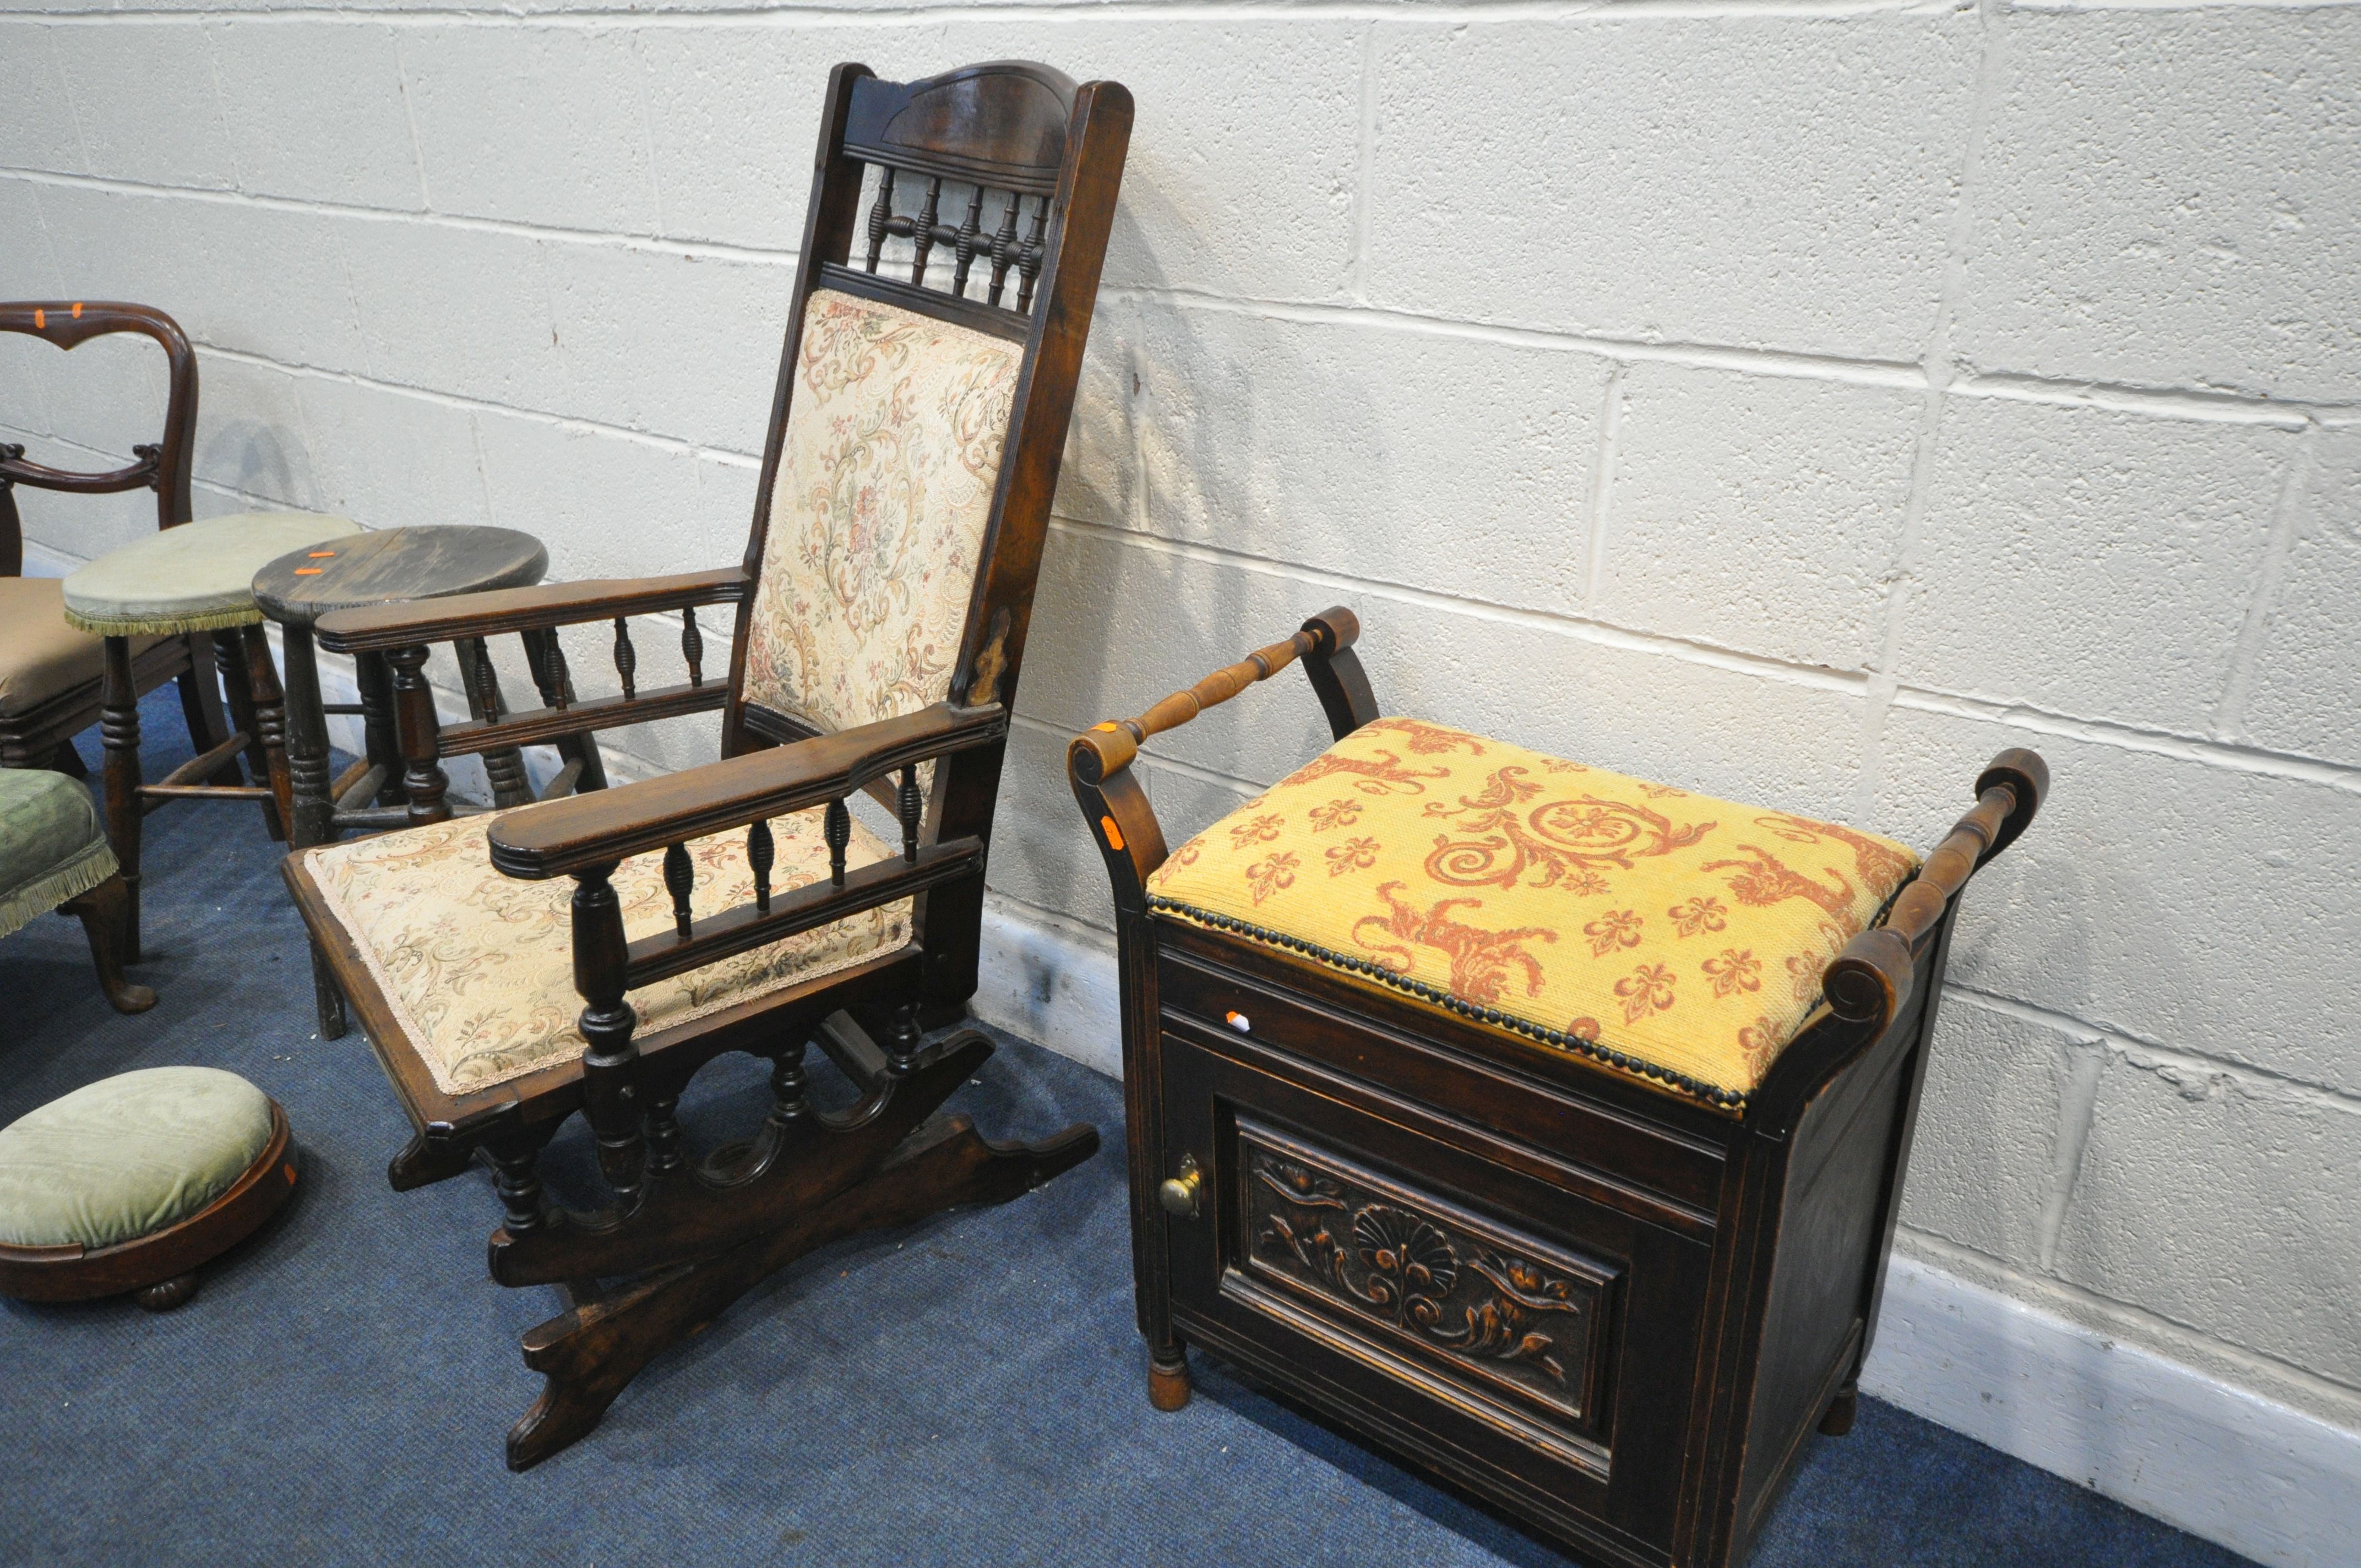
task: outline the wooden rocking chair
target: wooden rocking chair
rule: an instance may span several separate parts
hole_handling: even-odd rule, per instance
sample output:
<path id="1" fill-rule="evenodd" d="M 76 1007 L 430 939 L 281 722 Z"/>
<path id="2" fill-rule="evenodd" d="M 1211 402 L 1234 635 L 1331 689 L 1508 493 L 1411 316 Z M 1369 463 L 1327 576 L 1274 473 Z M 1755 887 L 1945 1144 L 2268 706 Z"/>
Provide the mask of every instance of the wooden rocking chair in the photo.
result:
<path id="1" fill-rule="evenodd" d="M 291 855 L 285 872 L 312 932 L 419 1131 L 389 1170 L 397 1190 L 457 1175 L 479 1154 L 494 1167 L 506 1217 L 489 1249 L 497 1282 L 564 1287 L 571 1308 L 524 1336 L 525 1362 L 550 1381 L 507 1439 L 510 1467 L 524 1469 L 583 1436 L 645 1363 L 803 1253 L 860 1230 L 906 1223 L 954 1203 L 1004 1201 L 1090 1157 L 1098 1135 L 1082 1125 L 1035 1145 L 995 1145 L 938 1107 L 992 1052 L 972 1029 L 921 1049 L 924 1027 L 957 1017 L 975 984 L 987 843 L 1044 535 L 1130 130 L 1126 90 L 1005 61 L 897 84 L 851 63 L 833 71 L 750 542 L 742 566 L 662 578 L 546 586 L 332 613 L 316 629 L 331 652 L 382 653 L 391 666 L 411 828 Z M 552 787 L 580 792 L 489 817 L 452 817 L 439 761 L 719 707 L 723 762 L 613 789 L 568 768 Z M 756 1136 L 697 1160 L 685 1154 L 675 1104 L 695 1072 L 728 1050 L 770 1059 L 773 1102 Z M 422 670 L 430 643 L 457 643 L 463 671 L 489 671 L 482 639 L 520 634 L 546 706 L 506 712 L 484 682 L 485 718 L 441 727 Z M 535 1175 L 538 1153 L 576 1110 L 588 1119 L 611 1205 L 588 1213 L 555 1206 Z M 620 696 L 577 699 L 555 629 L 611 620 Z M 686 685 L 641 689 L 628 618 L 681 612 Z M 804 1050 L 815 1037 L 863 1092 L 857 1107 L 823 1114 L 805 1097 Z M 736 640 L 726 684 L 705 678 L 697 607 L 736 604 Z M 898 821 L 898 843 L 872 835 L 845 803 L 865 791 Z"/>

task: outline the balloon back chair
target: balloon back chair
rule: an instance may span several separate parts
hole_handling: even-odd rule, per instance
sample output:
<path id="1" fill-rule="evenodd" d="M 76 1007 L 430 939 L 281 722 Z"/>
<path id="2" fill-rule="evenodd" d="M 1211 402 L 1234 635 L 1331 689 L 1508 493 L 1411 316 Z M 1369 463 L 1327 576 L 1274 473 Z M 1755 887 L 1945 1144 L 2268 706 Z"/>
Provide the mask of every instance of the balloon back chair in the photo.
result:
<path id="1" fill-rule="evenodd" d="M 503 1286 L 560 1285 L 570 1309 L 524 1336 L 524 1358 L 549 1384 L 508 1437 L 509 1465 L 525 1469 L 585 1434 L 652 1354 L 697 1331 L 747 1289 L 816 1245 L 961 1203 L 1009 1199 L 1091 1156 L 1098 1136 L 1081 1125 L 1038 1145 L 994 1145 L 937 1108 L 992 1052 L 972 1029 L 928 1045 L 923 1029 L 958 1016 L 975 986 L 987 841 L 1047 522 L 1130 130 L 1127 91 L 1004 61 L 897 84 L 849 63 L 832 73 L 749 544 L 741 565 L 687 576 L 543 586 L 331 613 L 316 629 L 329 652 L 381 653 L 390 664 L 411 828 L 292 854 L 285 872 L 312 933 L 418 1131 L 389 1172 L 398 1190 L 456 1175 L 479 1155 L 494 1168 L 505 1221 L 489 1237 L 490 1273 Z M 544 800 L 489 817 L 452 816 L 440 760 L 718 708 L 723 761 L 614 788 L 565 770 Z M 522 637 L 544 706 L 441 726 L 423 670 L 430 643 L 459 643 L 463 670 L 489 670 L 480 640 L 513 632 Z M 772 1101 L 757 1135 L 697 1159 L 686 1153 L 675 1103 L 701 1066 L 731 1050 L 770 1060 Z M 559 1125 L 582 1112 L 609 1201 L 577 1212 L 545 1193 L 535 1161 Z M 610 621 L 620 696 L 577 699 L 556 629 Z M 631 617 L 679 614 L 686 684 L 640 685 Z M 807 1100 L 803 1058 L 816 1039 L 862 1091 L 856 1107 L 823 1114 Z M 734 604 L 736 638 L 726 681 L 706 676 L 697 607 Z M 846 804 L 869 795 L 895 825 L 879 837 Z"/>
<path id="2" fill-rule="evenodd" d="M 83 495 L 152 489 L 160 530 L 185 524 L 192 517 L 191 469 L 198 398 L 197 363 L 184 333 L 167 314 L 145 305 L 104 302 L 0 302 L 0 332 L 36 337 L 65 351 L 101 336 L 128 333 L 152 337 L 168 357 L 168 394 L 159 440 L 134 446 L 130 464 L 101 474 L 60 469 L 27 459 L 23 444 L 0 442 L 0 767 L 60 769 L 80 777 L 85 770 L 71 738 L 101 719 L 104 641 L 67 623 L 59 580 L 22 576 L 22 529 L 14 492 L 17 486 Z M 138 637 L 126 646 L 128 680 L 140 695 L 177 676 L 193 751 L 204 754 L 229 736 L 214 668 L 214 639 L 195 633 Z M 236 761 L 218 758 L 209 773 L 236 783 Z"/>

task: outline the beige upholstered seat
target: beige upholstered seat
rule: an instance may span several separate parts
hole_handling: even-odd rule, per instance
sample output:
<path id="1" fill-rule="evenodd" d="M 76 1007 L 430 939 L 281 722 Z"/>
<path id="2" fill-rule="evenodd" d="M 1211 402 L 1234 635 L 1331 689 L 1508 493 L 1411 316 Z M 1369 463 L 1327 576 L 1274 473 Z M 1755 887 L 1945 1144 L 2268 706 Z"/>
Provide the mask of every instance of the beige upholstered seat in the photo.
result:
<path id="1" fill-rule="evenodd" d="M 490 865 L 485 834 L 489 817 L 475 817 L 312 849 L 302 858 L 328 912 L 362 956 L 405 1038 L 379 1042 L 389 1051 L 406 1044 L 446 1094 L 480 1090 L 580 1056 L 586 1044 L 576 1023 L 584 1003 L 573 979 L 570 913 L 573 880 L 514 880 Z M 853 965 L 908 943 L 911 904 L 904 899 L 629 993 L 643 1044 L 659 1030 Z M 700 919 L 753 900 L 742 832 L 690 842 L 697 879 L 691 906 Z M 673 928 L 672 901 L 663 883 L 661 853 L 626 859 L 613 876 L 628 935 L 634 939 Z M 775 891 L 828 877 L 829 864 L 818 811 L 774 819 Z M 854 867 L 897 855 L 855 818 L 846 861 Z"/>
<path id="2" fill-rule="evenodd" d="M 93 685 L 102 678 L 103 641 L 66 623 L 60 581 L 53 578 L 0 577 L 0 715 L 18 716 L 77 688 Z M 164 639 L 154 635 L 134 638 L 131 651 L 136 660 Z"/>

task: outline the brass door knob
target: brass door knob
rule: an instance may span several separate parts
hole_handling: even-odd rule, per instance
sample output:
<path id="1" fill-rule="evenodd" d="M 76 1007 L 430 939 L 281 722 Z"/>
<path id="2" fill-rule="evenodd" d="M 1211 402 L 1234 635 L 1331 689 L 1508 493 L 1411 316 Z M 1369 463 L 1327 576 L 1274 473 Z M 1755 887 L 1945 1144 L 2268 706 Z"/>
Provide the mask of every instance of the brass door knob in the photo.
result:
<path id="1" fill-rule="evenodd" d="M 1193 1218 L 1199 1214 L 1203 1175 L 1192 1155 L 1184 1155 L 1176 1176 L 1162 1182 L 1159 1190 L 1159 1201 L 1167 1212 L 1178 1217 Z"/>

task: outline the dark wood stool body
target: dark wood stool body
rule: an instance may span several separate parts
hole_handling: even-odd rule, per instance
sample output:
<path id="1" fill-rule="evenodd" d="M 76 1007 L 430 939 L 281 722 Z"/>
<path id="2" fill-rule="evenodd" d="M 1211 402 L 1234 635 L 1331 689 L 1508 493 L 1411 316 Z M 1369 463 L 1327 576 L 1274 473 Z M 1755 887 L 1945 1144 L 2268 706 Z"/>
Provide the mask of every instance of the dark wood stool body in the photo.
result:
<path id="1" fill-rule="evenodd" d="M 292 553 L 262 567 L 253 581 L 255 598 L 265 615 L 283 628 L 288 761 L 291 792 L 291 849 L 298 850 L 331 841 L 354 829 L 379 830 L 407 826 L 413 821 L 393 716 L 393 679 L 384 653 L 365 652 L 354 655 L 359 703 L 327 705 L 321 695 L 313 627 L 333 610 L 537 585 L 548 568 L 545 546 L 523 532 L 485 526 L 423 526 L 368 532 Z M 471 712 L 478 719 L 505 706 L 485 641 L 479 638 L 454 643 Z M 488 752 L 483 760 L 498 809 L 527 804 L 534 797 L 517 749 Z M 329 777 L 328 715 L 359 715 L 364 722 L 365 753 L 341 778 Z M 341 991 L 322 967 L 314 968 L 322 1037 L 340 1037 L 347 1028 Z M 587 773 L 599 769 L 594 740 L 584 735 L 559 740 L 560 750 Z M 537 682 L 547 665 L 544 649 L 529 648 Z"/>
<path id="2" fill-rule="evenodd" d="M 1744 1561 L 1811 1433 L 1850 1430 L 1858 1373 L 1873 1332 L 1959 890 L 2029 823 L 2048 780 L 2037 755 L 2004 752 L 1977 783 L 1978 804 L 1895 899 L 1885 925 L 1856 935 L 1827 971 L 1825 997 L 1737 1114 L 1716 1109 L 1234 935 L 1150 913 L 1144 887 L 1168 850 L 1129 762 L 1138 744 L 1301 657 L 1340 740 L 1379 715 L 1352 647 L 1358 622 L 1340 609 L 1132 720 L 1087 731 L 1070 752 L 1071 784 L 1115 885 L 1138 1323 L 1149 1345 L 1149 1398 L 1168 1410 L 1188 1400 L 1187 1343 L 1221 1354 L 1352 1429 L 1475 1491 L 1597 1563 L 1724 1566 Z"/>

